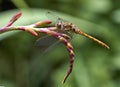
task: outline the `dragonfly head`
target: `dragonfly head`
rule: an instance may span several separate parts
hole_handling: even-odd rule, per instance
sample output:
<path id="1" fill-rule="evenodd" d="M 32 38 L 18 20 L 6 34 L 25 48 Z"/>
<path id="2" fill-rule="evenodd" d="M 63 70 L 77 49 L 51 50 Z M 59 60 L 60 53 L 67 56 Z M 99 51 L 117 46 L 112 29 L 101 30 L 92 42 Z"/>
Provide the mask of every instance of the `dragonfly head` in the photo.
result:
<path id="1" fill-rule="evenodd" d="M 66 34 L 70 36 L 71 38 L 73 31 L 72 27 L 73 29 L 73 24 L 70 22 L 63 22 L 60 18 L 59 20 L 56 24 L 56 25 L 58 32 Z"/>

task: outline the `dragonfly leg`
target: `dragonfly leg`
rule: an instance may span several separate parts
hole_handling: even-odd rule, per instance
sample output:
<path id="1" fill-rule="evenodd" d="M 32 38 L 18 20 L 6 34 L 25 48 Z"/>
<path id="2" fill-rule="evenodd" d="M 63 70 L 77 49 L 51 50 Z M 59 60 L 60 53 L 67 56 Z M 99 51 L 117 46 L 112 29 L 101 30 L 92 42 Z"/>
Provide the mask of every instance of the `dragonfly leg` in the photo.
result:
<path id="1" fill-rule="evenodd" d="M 69 39 L 71 38 L 69 35 L 65 34 L 61 34 L 61 36 L 68 40 Z"/>

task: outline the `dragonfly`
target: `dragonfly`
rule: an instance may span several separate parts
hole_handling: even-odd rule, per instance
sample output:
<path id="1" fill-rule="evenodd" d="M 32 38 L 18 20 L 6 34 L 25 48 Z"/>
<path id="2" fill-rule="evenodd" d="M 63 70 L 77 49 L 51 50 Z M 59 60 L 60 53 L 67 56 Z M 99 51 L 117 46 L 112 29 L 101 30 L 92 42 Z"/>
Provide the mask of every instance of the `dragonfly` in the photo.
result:
<path id="1" fill-rule="evenodd" d="M 53 24 L 52 22 L 52 25 L 49 26 L 56 26 L 57 27 L 54 31 L 61 33 L 64 33 L 65 36 L 64 36 L 67 40 L 73 37 L 72 36 L 72 35 L 70 31 L 68 31 L 64 30 L 64 26 L 63 25 L 66 20 L 64 20 L 51 12 L 47 12 L 46 15 L 51 21 L 52 19 Z M 60 43 L 60 41 L 59 41 L 55 38 L 53 36 L 45 35 L 46 36 L 43 35 L 42 37 L 38 38 L 36 42 L 35 41 L 35 46 L 38 46 L 45 47 L 44 50 L 45 48 L 44 53 L 48 52 L 51 48 L 54 48 L 52 47 Z"/>
<path id="2" fill-rule="evenodd" d="M 58 39 L 61 40 L 62 40 L 66 46 L 68 50 L 70 57 L 69 67 L 67 72 L 64 78 L 63 82 L 64 84 L 66 80 L 71 73 L 73 68 L 74 58 L 74 53 L 73 48 L 70 42 L 68 41 L 72 38 L 72 34 L 74 33 L 79 34 L 88 38 L 105 47 L 109 49 L 109 46 L 103 42 L 88 34 L 82 31 L 76 26 L 72 23 L 61 18 L 50 12 L 48 12 L 47 15 L 53 19 L 54 17 L 56 20 L 56 22 L 54 26 L 57 27 L 53 30 L 51 30 L 56 32 L 62 34 L 63 34 L 65 35 L 61 38 Z M 57 45 L 55 44 L 61 41 L 59 41 L 53 37 L 51 36 L 45 36 L 45 37 L 38 39 L 36 43 L 38 46 L 42 46 L 45 45 L 49 48 L 54 47 L 52 46 Z"/>

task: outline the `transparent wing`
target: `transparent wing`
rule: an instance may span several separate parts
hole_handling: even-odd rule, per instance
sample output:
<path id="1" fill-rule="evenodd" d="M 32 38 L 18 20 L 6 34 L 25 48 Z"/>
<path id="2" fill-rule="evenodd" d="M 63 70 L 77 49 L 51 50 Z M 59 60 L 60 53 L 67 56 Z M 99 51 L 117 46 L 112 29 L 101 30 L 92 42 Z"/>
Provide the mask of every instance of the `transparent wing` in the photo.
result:
<path id="1" fill-rule="evenodd" d="M 44 36 L 36 40 L 38 41 L 35 42 L 35 46 L 49 46 L 53 44 L 58 41 L 57 39 L 52 36 L 51 36 L 45 35 L 47 36 Z"/>
<path id="2" fill-rule="evenodd" d="M 52 49 L 53 48 L 55 48 L 53 47 L 59 43 L 59 41 L 57 39 L 52 36 L 49 36 L 47 35 L 43 37 L 38 39 L 35 43 L 35 46 L 37 46 L 45 52 L 43 53 L 45 53 Z"/>
<path id="3" fill-rule="evenodd" d="M 53 13 L 49 11 L 45 13 L 47 14 L 45 15 L 49 18 L 48 19 L 52 20 L 54 24 L 58 22 L 58 19 L 60 19 L 58 16 Z"/>

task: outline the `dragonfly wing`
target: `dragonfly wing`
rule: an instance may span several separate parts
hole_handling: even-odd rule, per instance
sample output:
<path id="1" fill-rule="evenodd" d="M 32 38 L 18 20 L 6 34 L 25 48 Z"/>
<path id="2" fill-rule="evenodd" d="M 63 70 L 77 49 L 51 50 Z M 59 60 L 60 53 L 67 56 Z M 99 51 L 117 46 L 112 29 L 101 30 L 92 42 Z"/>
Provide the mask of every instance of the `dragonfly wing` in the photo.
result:
<path id="1" fill-rule="evenodd" d="M 53 44 L 58 40 L 52 36 L 49 36 L 47 35 L 43 37 L 38 39 L 37 40 L 35 43 L 36 46 L 49 46 Z"/>
<path id="2" fill-rule="evenodd" d="M 48 18 L 49 19 L 54 23 L 52 24 L 56 24 L 58 19 L 59 19 L 59 17 L 51 12 L 49 11 L 45 13 L 47 14 L 46 15 Z"/>
<path id="3" fill-rule="evenodd" d="M 50 50 L 56 45 L 60 42 L 55 38 L 53 36 L 49 36 L 47 35 L 43 37 L 38 39 L 35 43 L 35 47 L 36 46 L 40 47 L 40 49 L 44 50 L 44 53 L 48 52 Z"/>
<path id="4" fill-rule="evenodd" d="M 56 15 L 52 12 L 48 11 L 46 14 L 46 15 L 48 18 L 49 19 L 53 22 L 54 26 L 56 23 L 61 23 L 61 24 L 66 21 L 64 21 L 64 20 Z"/>
<path id="5" fill-rule="evenodd" d="M 58 44 L 61 42 L 57 41 L 56 42 L 44 50 L 44 53 L 46 53 L 52 49 Z"/>

